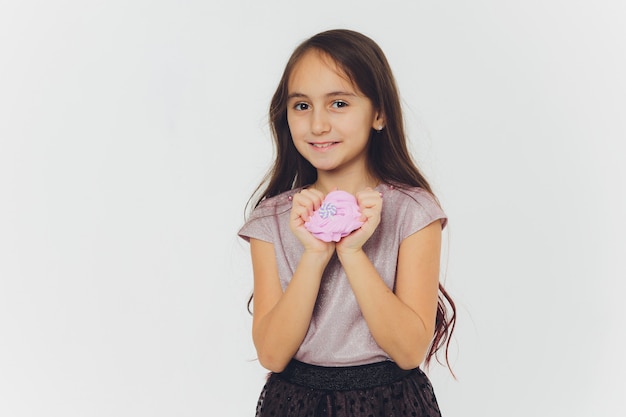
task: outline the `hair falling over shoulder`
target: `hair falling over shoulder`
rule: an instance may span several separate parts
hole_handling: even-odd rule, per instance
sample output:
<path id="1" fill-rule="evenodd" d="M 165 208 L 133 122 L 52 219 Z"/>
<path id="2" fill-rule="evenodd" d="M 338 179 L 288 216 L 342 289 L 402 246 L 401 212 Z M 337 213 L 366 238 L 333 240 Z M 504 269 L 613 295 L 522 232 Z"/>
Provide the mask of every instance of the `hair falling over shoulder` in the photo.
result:
<path id="1" fill-rule="evenodd" d="M 344 29 L 337 29 L 319 33 L 301 43 L 294 51 L 288 61 L 270 104 L 269 119 L 274 145 L 275 159 L 270 169 L 249 200 L 247 207 L 254 208 L 262 201 L 285 191 L 315 183 L 317 176 L 316 170 L 295 148 L 290 132 L 287 119 L 288 81 L 293 69 L 303 55 L 310 50 L 316 50 L 331 59 L 363 94 L 370 99 L 373 105 L 385 118 L 385 128 L 379 132 L 372 129 L 368 145 L 368 167 L 373 176 L 383 182 L 398 186 L 421 187 L 434 195 L 430 185 L 415 163 L 408 149 L 400 100 L 395 79 L 383 51 L 372 39 L 358 32 Z M 448 355 L 449 346 L 456 322 L 456 309 L 454 301 L 440 283 L 435 333 L 425 361 L 426 368 L 441 348 L 445 348 L 445 360 L 452 373 Z"/>

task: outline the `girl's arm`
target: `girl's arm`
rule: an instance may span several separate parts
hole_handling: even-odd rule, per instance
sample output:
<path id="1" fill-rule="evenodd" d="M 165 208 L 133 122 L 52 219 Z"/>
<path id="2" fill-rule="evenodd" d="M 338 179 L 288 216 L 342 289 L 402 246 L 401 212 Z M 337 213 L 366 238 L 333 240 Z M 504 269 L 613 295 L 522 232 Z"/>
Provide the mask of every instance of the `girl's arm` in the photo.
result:
<path id="1" fill-rule="evenodd" d="M 283 294 L 279 278 L 277 263 L 273 244 L 255 239 L 250 239 L 254 279 L 253 325 L 252 329 L 254 342 L 260 363 L 266 368 L 274 372 L 281 372 L 297 351 L 307 333 L 318 293 L 323 272 L 334 251 L 334 244 L 318 241 L 304 227 L 304 223 L 312 212 L 320 206 L 323 196 L 319 191 L 304 190 L 294 196 L 290 219 L 290 228 L 303 244 L 304 251 L 289 284 Z"/>
<path id="2" fill-rule="evenodd" d="M 252 327 L 253 339 L 261 365 L 274 372 L 281 372 L 297 351 L 307 332 L 318 293 L 322 275 L 328 261 L 324 254 L 304 253 L 288 286 L 283 294 L 279 279 L 273 244 L 255 239 L 250 239 L 254 277 L 253 323 Z"/>
<path id="3" fill-rule="evenodd" d="M 441 221 L 435 221 L 425 228 L 406 238 L 402 243 L 399 251 L 395 295 L 386 285 L 367 256 L 362 250 L 338 253 L 339 258 L 345 270 L 364 317 L 377 344 L 403 369 L 411 369 L 417 367 L 424 359 L 434 334 L 438 294 L 439 264 L 441 240 Z"/>
<path id="4" fill-rule="evenodd" d="M 395 293 L 388 288 L 367 256 L 362 249 L 363 237 L 347 240 L 337 244 L 337 253 L 346 273 L 363 315 L 376 342 L 401 368 L 410 369 L 417 367 L 424 359 L 434 334 L 438 294 L 441 241 L 441 222 L 437 220 L 403 240 L 399 249 L 395 289 Z M 374 228 L 378 225 L 381 204 L 374 195 L 364 197 L 363 212 L 368 222 L 372 219 Z"/>

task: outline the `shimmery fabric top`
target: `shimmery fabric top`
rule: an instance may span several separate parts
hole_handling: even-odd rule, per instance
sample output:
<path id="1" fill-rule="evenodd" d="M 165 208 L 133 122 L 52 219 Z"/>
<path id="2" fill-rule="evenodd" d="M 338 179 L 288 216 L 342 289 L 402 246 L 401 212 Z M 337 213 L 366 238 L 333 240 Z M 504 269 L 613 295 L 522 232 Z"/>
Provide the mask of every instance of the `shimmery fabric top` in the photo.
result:
<path id="1" fill-rule="evenodd" d="M 331 259 L 324 273 L 309 329 L 305 338 L 294 358 L 302 362 L 323 366 L 351 366 L 389 360 L 388 356 L 375 342 L 362 315 L 348 280 L 335 253 Z M 381 221 L 375 232 L 366 243 L 363 249 L 389 288 L 394 289 L 397 258 L 400 244 L 407 237 L 438 219 L 444 228 L 447 221 L 446 215 L 428 192 L 420 188 L 402 188 L 380 183 L 375 189 L 383 194 Z M 292 204 L 290 197 L 300 190 L 296 189 L 265 200 L 259 204 L 239 232 L 239 236 L 246 240 L 253 238 L 269 242 L 274 245 L 281 285 L 284 291 L 288 285 L 303 252 L 302 245 L 289 229 L 289 215 Z"/>

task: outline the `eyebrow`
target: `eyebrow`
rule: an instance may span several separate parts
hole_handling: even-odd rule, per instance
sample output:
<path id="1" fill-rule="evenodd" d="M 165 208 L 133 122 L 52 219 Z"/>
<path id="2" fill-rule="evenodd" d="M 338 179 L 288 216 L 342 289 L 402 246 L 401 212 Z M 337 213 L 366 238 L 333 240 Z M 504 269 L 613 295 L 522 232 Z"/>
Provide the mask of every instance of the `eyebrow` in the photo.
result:
<path id="1" fill-rule="evenodd" d="M 335 91 L 327 94 L 324 96 L 327 98 L 339 96 L 350 96 L 357 97 L 357 94 L 356 94 L 352 92 L 339 91 Z M 287 100 L 289 100 L 295 98 L 308 98 L 308 96 L 302 93 L 297 92 L 293 92 L 295 93 L 292 93 L 287 96 Z"/>

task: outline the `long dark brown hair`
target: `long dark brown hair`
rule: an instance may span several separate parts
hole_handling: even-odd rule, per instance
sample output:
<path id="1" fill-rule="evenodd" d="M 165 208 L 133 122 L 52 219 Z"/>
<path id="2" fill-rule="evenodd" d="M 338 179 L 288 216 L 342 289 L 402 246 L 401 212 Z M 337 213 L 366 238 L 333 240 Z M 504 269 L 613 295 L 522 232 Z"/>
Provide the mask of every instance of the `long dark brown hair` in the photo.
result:
<path id="1" fill-rule="evenodd" d="M 385 126 L 381 132 L 371 131 L 368 146 L 368 169 L 378 180 L 401 187 L 420 187 L 433 194 L 431 187 L 414 162 L 408 150 L 400 101 L 395 80 L 384 53 L 372 39 L 355 31 L 341 29 L 322 32 L 306 40 L 295 49 L 286 66 L 270 105 L 269 116 L 275 149 L 276 158 L 271 168 L 250 199 L 254 208 L 263 200 L 289 190 L 315 183 L 318 171 L 295 149 L 288 124 L 287 115 L 288 81 L 295 66 L 307 51 L 316 50 L 332 60 L 364 95 L 370 99 L 374 108 L 384 116 Z M 445 346 L 445 360 L 450 369 L 448 353 L 451 338 L 456 322 L 456 305 L 440 283 L 435 331 L 425 362 L 427 367 L 438 350 Z"/>

